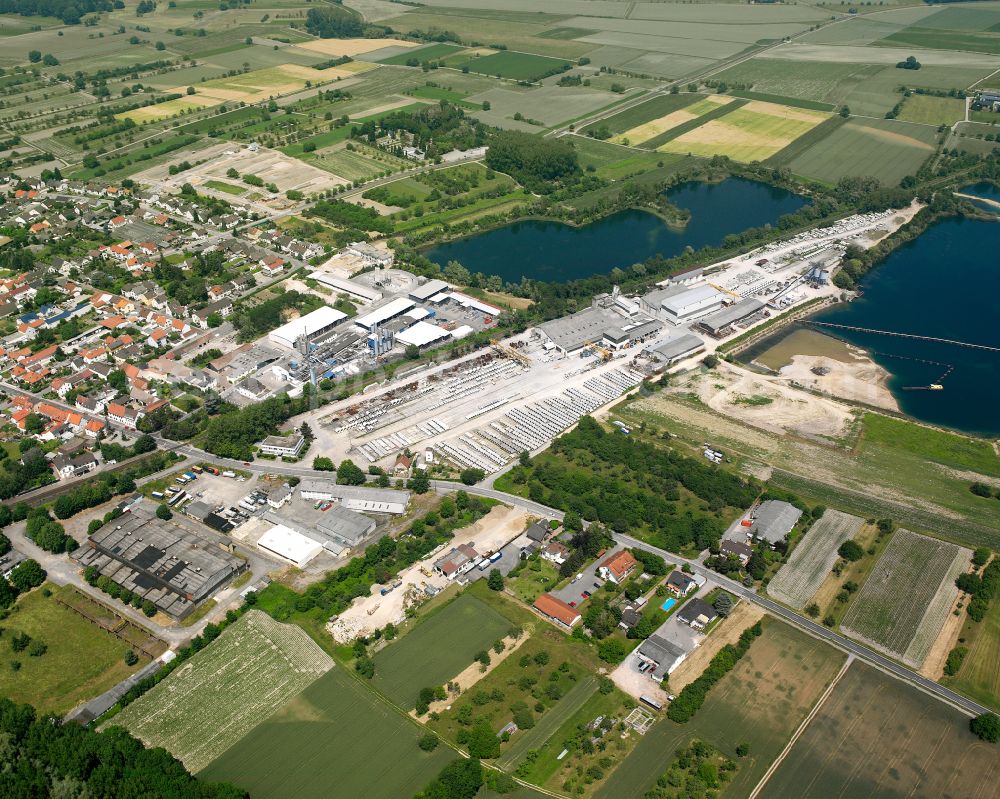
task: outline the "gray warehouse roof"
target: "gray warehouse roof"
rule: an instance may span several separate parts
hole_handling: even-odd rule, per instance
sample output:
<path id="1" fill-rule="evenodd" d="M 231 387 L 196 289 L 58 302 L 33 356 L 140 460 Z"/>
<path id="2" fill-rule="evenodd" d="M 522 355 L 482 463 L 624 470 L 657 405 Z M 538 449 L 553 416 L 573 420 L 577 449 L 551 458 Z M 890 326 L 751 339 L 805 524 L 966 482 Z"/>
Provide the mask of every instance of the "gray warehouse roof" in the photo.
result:
<path id="1" fill-rule="evenodd" d="M 717 332 L 759 311 L 765 307 L 765 303 L 761 300 L 756 298 L 748 298 L 739 301 L 732 305 L 707 315 L 700 320 L 699 324 L 713 332 Z"/>
<path id="2" fill-rule="evenodd" d="M 794 526 L 802 515 L 803 511 L 786 502 L 777 500 L 768 500 L 761 503 L 755 512 L 753 525 L 751 531 L 754 536 L 769 543 L 774 544 L 784 539 Z"/>
<path id="3" fill-rule="evenodd" d="M 331 536 L 345 544 L 352 547 L 356 545 L 375 529 L 376 525 L 375 520 L 339 505 L 335 505 L 322 514 L 321 518 L 315 525 L 321 533 Z"/>
<path id="4" fill-rule="evenodd" d="M 425 283 L 416 287 L 410 291 L 408 295 L 410 299 L 420 302 L 426 301 L 440 292 L 448 290 L 449 286 L 445 281 L 438 279 L 430 279 Z"/>
<path id="5" fill-rule="evenodd" d="M 646 354 L 670 364 L 704 347 L 704 341 L 694 334 L 684 333 L 671 338 L 654 348 L 646 347 Z"/>
<path id="6" fill-rule="evenodd" d="M 160 609 L 177 618 L 182 617 L 225 582 L 246 568 L 245 562 L 223 551 L 209 535 L 197 532 L 179 517 L 171 521 L 160 520 L 144 507 L 137 507 L 131 512 L 109 522 L 96 531 L 74 555 L 84 566 L 93 565 L 105 576 L 148 599 Z"/>
<path id="7" fill-rule="evenodd" d="M 610 310 L 597 307 L 590 307 L 569 316 L 556 319 L 544 323 L 538 327 L 556 346 L 567 352 L 572 352 L 601 339 L 606 329 L 621 325 L 625 318 Z"/>

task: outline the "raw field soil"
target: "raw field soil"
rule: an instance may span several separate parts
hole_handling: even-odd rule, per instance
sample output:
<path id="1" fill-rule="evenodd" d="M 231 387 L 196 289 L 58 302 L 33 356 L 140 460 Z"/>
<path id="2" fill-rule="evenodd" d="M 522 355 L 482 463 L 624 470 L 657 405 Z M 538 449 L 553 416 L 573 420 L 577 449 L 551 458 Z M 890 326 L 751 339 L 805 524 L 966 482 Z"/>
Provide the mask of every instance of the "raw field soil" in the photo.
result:
<path id="1" fill-rule="evenodd" d="M 674 111 L 625 131 L 610 140 L 614 143 L 638 146 L 680 125 L 694 120 L 731 103 L 733 99 L 717 95 L 707 97 L 691 94 L 671 96 L 681 101 Z"/>
<path id="2" fill-rule="evenodd" d="M 112 725 L 123 727 L 150 746 L 163 746 L 194 772 L 202 769 L 307 686 L 332 667 L 333 661 L 299 627 L 277 623 L 263 612 L 251 610 L 223 632 L 220 637 L 179 667 L 164 680 L 113 718 Z"/>
<path id="3" fill-rule="evenodd" d="M 707 157 L 724 155 L 741 162 L 762 161 L 775 154 L 828 118 L 828 114 L 753 100 L 723 116 L 709 121 L 660 146 L 658 150 L 682 154 L 687 153 Z"/>
<path id="4" fill-rule="evenodd" d="M 939 680 L 942 684 L 1000 712 L 1000 632 L 1000 601 L 994 598 L 982 622 L 975 622 L 963 611 L 964 623 L 960 635 L 968 651 L 957 675 L 950 677 L 946 675 Z"/>
<path id="5" fill-rule="evenodd" d="M 456 754 L 444 745 L 427 754 L 416 746 L 423 729 L 384 703 L 364 684 L 337 665 L 226 751 L 199 774 L 203 780 L 232 782 L 249 791 L 255 799 L 328 799 L 332 797 L 364 797 L 368 799 L 397 799 L 410 796 L 429 782 Z"/>
<path id="6" fill-rule="evenodd" d="M 901 529 L 896 532 L 850 606 L 841 626 L 843 632 L 869 644 L 880 651 L 916 667 L 921 666 L 943 623 L 945 615 L 950 609 L 959 591 L 953 582 L 969 562 L 971 551 Z"/>
<path id="7" fill-rule="evenodd" d="M 641 739 L 625 762 L 611 776 L 597 795 L 598 799 L 639 799 L 662 774 L 677 748 L 695 737 L 717 746 L 726 756 L 735 758 L 735 748 L 742 742 L 750 743 L 750 755 L 740 761 L 735 778 L 719 795 L 726 799 L 746 796 L 758 782 L 839 670 L 846 659 L 842 652 L 768 616 L 762 622 L 764 631 L 734 668 L 710 690 L 703 706 L 687 724 L 677 724 L 664 717 Z"/>
<path id="8" fill-rule="evenodd" d="M 1000 748 L 979 740 L 968 731 L 968 716 L 910 686 L 855 660 L 761 792 L 760 799 L 827 799 L 831 797 L 877 797 L 887 799 L 910 797 L 984 799 L 994 796 L 1000 775 Z"/>
<path id="9" fill-rule="evenodd" d="M 361 39 L 318 39 L 302 42 L 296 45 L 301 49 L 331 57 L 348 56 L 352 57 L 375 51 L 387 47 L 399 47 L 416 48 L 420 44 L 399 39 L 371 39 L 363 38 Z"/>
<path id="10" fill-rule="evenodd" d="M 58 588 L 46 582 L 45 587 L 52 591 L 52 596 L 45 597 L 42 586 L 21 597 L 2 624 L 4 630 L 0 648 L 0 695 L 20 703 L 30 703 L 40 713 L 64 714 L 84 702 L 96 697 L 148 663 L 148 659 L 144 657 L 133 667 L 126 666 L 123 659 L 130 646 L 58 602 L 57 598 L 75 590 L 69 587 Z M 48 646 L 45 655 L 31 656 L 28 650 L 18 653 L 12 651 L 8 638 L 21 631 Z M 15 660 L 22 664 L 16 673 L 10 665 Z"/>
<path id="11" fill-rule="evenodd" d="M 933 152 L 937 134 L 933 127 L 901 123 L 890 120 L 856 119 L 852 118 L 810 149 L 792 160 L 788 165 L 793 173 L 835 184 L 841 177 L 875 176 L 886 186 L 896 186 L 904 176 L 915 174 Z"/>
<path id="12" fill-rule="evenodd" d="M 799 541 L 788 560 L 779 570 L 767 587 L 767 593 L 774 598 L 798 610 L 804 607 L 818 589 L 838 559 L 837 549 L 845 541 L 855 537 L 865 520 L 828 508 L 819 521 L 813 524 L 805 536 Z"/>
<path id="13" fill-rule="evenodd" d="M 412 630 L 377 653 L 374 658 L 376 669 L 374 686 L 407 710 L 414 708 L 420 688 L 443 685 L 470 664 L 478 651 L 490 649 L 491 645 L 506 634 L 513 625 L 509 620 L 470 594 L 464 593 L 448 604 L 432 612 L 418 622 Z"/>
<path id="14" fill-rule="evenodd" d="M 904 101 L 902 110 L 898 117 L 900 120 L 931 125 L 951 125 L 965 118 L 965 111 L 966 101 L 958 98 L 942 97 L 927 95 L 913 94 Z"/>
<path id="15" fill-rule="evenodd" d="M 425 61 L 434 61 L 459 52 L 464 49 L 458 45 L 443 43 L 437 43 L 411 50 L 405 53 L 381 59 L 380 63 L 392 65 L 405 66 L 411 59 L 416 58 L 421 64 Z"/>

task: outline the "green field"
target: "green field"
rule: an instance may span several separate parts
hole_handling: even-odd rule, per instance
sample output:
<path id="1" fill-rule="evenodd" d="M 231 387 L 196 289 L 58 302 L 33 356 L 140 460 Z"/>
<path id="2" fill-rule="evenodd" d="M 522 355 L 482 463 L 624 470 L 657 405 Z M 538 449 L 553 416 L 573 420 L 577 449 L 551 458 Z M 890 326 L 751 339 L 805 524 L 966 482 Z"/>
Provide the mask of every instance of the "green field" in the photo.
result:
<path id="1" fill-rule="evenodd" d="M 526 53 L 510 51 L 502 51 L 489 55 L 470 59 L 463 64 L 456 65 L 461 68 L 468 67 L 469 71 L 481 74 L 522 81 L 535 81 L 560 69 L 560 67 L 568 62 L 553 58 Z"/>
<path id="2" fill-rule="evenodd" d="M 619 134 L 681 109 L 703 98 L 701 94 L 678 94 L 676 95 L 659 95 L 637 105 L 633 106 L 585 128 L 584 133 L 606 127 L 611 133 Z"/>
<path id="3" fill-rule="evenodd" d="M 826 799 L 830 797 L 986 797 L 994 795 L 1000 772 L 1000 762 L 995 745 L 980 741 L 969 732 L 967 715 L 871 667 L 855 661 L 763 789 L 760 799 Z"/>
<path id="4" fill-rule="evenodd" d="M 746 796 L 758 782 L 842 666 L 845 656 L 838 650 L 770 617 L 763 619 L 764 631 L 732 671 L 711 689 L 703 706 L 689 723 L 677 724 L 664 717 L 643 736 L 630 755 L 595 795 L 600 799 L 639 799 L 662 774 L 676 749 L 697 737 L 712 744 L 729 757 L 734 757 L 736 746 L 745 742 L 750 744 L 750 755 L 741 761 L 735 778 L 720 795 L 726 799 Z"/>
<path id="5" fill-rule="evenodd" d="M 713 77 L 725 82 L 733 83 L 752 84 L 752 92 L 800 99 L 834 105 L 842 104 L 856 87 L 884 68 L 880 65 L 870 64 L 806 61 L 791 62 L 777 59 L 753 58 L 726 70 Z M 733 92 L 743 97 L 744 92 Z"/>
<path id="6" fill-rule="evenodd" d="M 951 544 L 900 529 L 894 535 L 877 563 L 851 604 L 841 624 L 842 631 L 916 668 L 922 664 L 957 596 L 954 580 L 968 565 L 969 552 Z"/>
<path id="7" fill-rule="evenodd" d="M 955 98 L 913 94 L 905 99 L 898 119 L 906 121 L 932 125 L 951 125 L 965 118 L 965 100 Z"/>
<path id="8" fill-rule="evenodd" d="M 893 447 L 944 465 L 969 470 L 1000 478 L 1000 458 L 991 444 L 983 439 L 969 437 L 964 435 L 922 426 L 878 414 L 867 413 L 864 418 L 864 439 L 867 444 Z"/>
<path id="9" fill-rule="evenodd" d="M 208 188 L 234 195 L 240 195 L 246 193 L 246 188 L 242 187 L 222 181 L 214 180 L 208 180 L 204 185 Z"/>
<path id="10" fill-rule="evenodd" d="M 414 706 L 421 688 L 442 685 L 471 664 L 477 652 L 489 649 L 494 642 L 504 637 L 513 625 L 509 620 L 470 594 L 464 593 L 453 601 L 422 618 L 411 631 L 375 655 L 376 676 L 374 686 L 408 710 Z"/>
<path id="11" fill-rule="evenodd" d="M 428 755 L 416 746 L 422 728 L 378 699 L 368 688 L 337 665 L 205 768 L 198 776 L 204 780 L 232 782 L 248 790 L 255 799 L 327 799 L 331 797 L 365 797 L 369 799 L 397 799 L 410 796 L 429 782 L 445 764 L 457 756 L 444 745 Z"/>
<path id="12" fill-rule="evenodd" d="M 931 127 L 905 124 L 888 120 L 850 119 L 815 146 L 791 160 L 788 165 L 793 173 L 835 184 L 841 177 L 875 176 L 886 186 L 894 186 L 905 176 L 915 174 L 933 152 L 936 130 Z"/>
<path id="13" fill-rule="evenodd" d="M 986 615 L 981 622 L 975 622 L 970 618 L 966 618 L 960 637 L 965 641 L 959 645 L 965 646 L 969 649 L 956 676 L 944 676 L 939 680 L 942 684 L 1000 712 L 1000 669 L 996 668 L 1000 660 L 1000 602 L 994 598 Z"/>
<path id="14" fill-rule="evenodd" d="M 0 695 L 15 701 L 31 704 L 41 713 L 63 714 L 106 691 L 148 662 L 145 658 L 131 668 L 122 659 L 131 646 L 58 602 L 59 597 L 69 600 L 74 588 L 47 585 L 19 598 L 2 624 L 3 634 L 0 649 Z M 32 656 L 29 649 L 19 653 L 12 650 L 10 639 L 18 632 L 26 633 L 32 640 L 44 643 L 48 650 L 40 656 Z M 16 672 L 11 665 L 15 660 L 22 665 Z M 52 593 L 45 597 L 45 589 Z"/>
<path id="15" fill-rule="evenodd" d="M 251 610 L 224 631 L 216 641 L 193 656 L 157 685 L 114 717 L 111 724 L 123 727 L 150 746 L 163 746 L 194 772 L 206 766 L 331 667 L 334 663 L 299 627 L 279 623 L 260 611 Z"/>

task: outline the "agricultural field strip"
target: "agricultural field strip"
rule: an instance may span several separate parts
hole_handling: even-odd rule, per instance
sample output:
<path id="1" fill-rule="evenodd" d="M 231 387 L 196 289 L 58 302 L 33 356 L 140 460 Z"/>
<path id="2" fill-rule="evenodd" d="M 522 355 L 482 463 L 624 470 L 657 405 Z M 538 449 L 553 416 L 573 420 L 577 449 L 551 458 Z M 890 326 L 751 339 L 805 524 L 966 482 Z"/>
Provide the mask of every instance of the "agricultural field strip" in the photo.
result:
<path id="1" fill-rule="evenodd" d="M 843 632 L 892 657 L 904 659 L 919 630 L 932 602 L 952 572 L 957 559 L 971 557 L 971 551 L 901 529 L 896 532 L 850 607 L 841 625 Z"/>
<path id="2" fill-rule="evenodd" d="M 855 537 L 864 523 L 863 519 L 832 509 L 827 509 L 820 520 L 815 523 L 795 548 L 789 558 L 768 585 L 767 592 L 774 598 L 798 610 L 802 609 L 817 591 L 836 562 L 838 547 L 847 540 Z"/>
<path id="3" fill-rule="evenodd" d="M 294 696 L 333 666 L 333 661 L 299 628 L 280 624 L 261 612 L 249 611 L 239 622 L 228 628 L 212 646 L 202 650 L 142 697 L 131 704 L 113 719 L 112 725 L 123 726 L 150 746 L 162 746 L 181 760 L 191 772 L 200 770 Z M 221 702 L 219 697 L 228 697 L 229 701 Z"/>
<path id="4" fill-rule="evenodd" d="M 587 702 L 597 689 L 597 677 L 591 675 L 576 684 L 558 703 L 553 709 L 543 715 L 535 727 L 516 737 L 507 751 L 502 754 L 497 763 L 502 769 L 510 769 L 517 766 L 530 749 L 537 748 L 547 741 L 561 726 Z"/>
<path id="5" fill-rule="evenodd" d="M 691 121 L 733 102 L 732 98 L 715 95 L 710 95 L 656 119 L 636 126 L 611 139 L 611 143 L 641 145 L 681 124 Z"/>
<path id="6" fill-rule="evenodd" d="M 922 664 L 929 653 L 957 599 L 959 591 L 954 581 L 967 569 L 971 555 L 971 551 L 960 549 L 935 594 L 931 600 L 914 636 L 903 657 L 904 662 Z"/>

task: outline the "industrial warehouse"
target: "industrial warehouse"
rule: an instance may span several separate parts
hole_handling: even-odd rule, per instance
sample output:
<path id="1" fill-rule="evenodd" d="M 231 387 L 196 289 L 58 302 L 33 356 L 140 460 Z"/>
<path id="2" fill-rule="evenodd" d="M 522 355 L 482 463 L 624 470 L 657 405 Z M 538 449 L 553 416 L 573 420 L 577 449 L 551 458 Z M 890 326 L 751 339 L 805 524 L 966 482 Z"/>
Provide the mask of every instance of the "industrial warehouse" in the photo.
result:
<path id="1" fill-rule="evenodd" d="M 218 541 L 180 517 L 168 521 L 160 519 L 143 504 L 138 504 L 128 513 L 110 521 L 93 533 L 73 555 L 83 567 L 93 567 L 117 584 L 151 602 L 160 610 L 177 620 L 183 618 L 231 579 L 246 570 L 247 562 L 224 550 Z"/>

